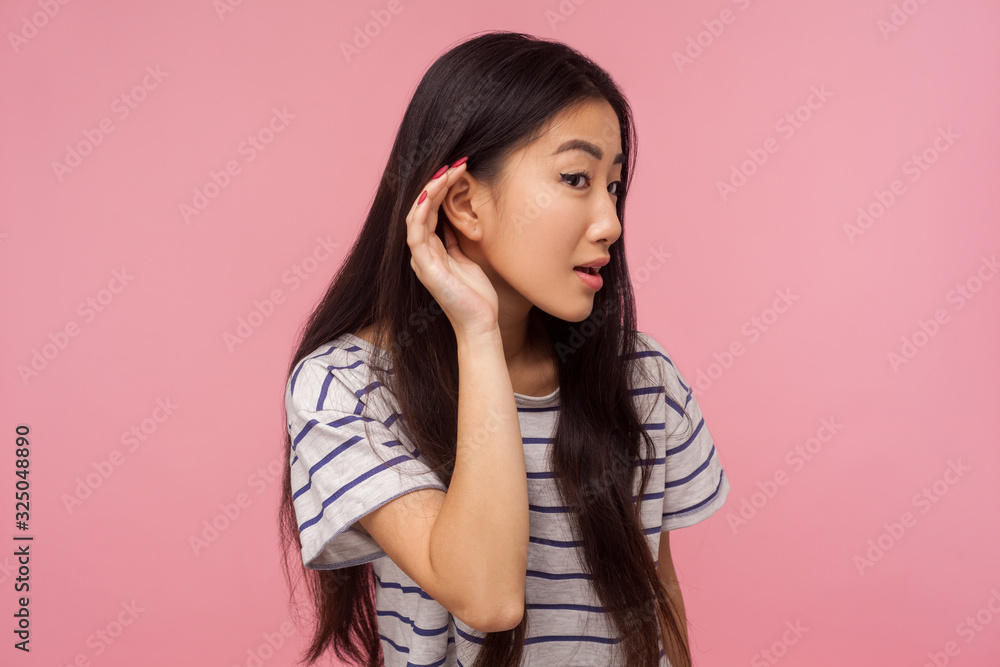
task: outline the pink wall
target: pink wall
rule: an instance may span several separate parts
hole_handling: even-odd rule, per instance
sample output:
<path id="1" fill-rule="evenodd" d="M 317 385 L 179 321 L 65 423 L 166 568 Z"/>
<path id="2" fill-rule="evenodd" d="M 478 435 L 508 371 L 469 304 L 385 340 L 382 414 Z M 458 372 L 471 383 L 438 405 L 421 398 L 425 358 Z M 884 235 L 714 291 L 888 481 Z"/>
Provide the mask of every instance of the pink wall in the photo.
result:
<path id="1" fill-rule="evenodd" d="M 128 2 L 74 3 L 18 0 L 4 3 L 0 251 L 3 290 L 2 409 L 5 527 L 0 568 L 3 665 L 250 665 L 269 635 L 282 645 L 260 664 L 291 665 L 304 637 L 280 635 L 290 624 L 274 535 L 283 430 L 281 398 L 292 338 L 345 255 L 374 190 L 410 92 L 430 63 L 450 46 L 479 31 L 503 28 L 564 40 L 596 59 L 620 81 L 635 110 L 641 149 L 630 201 L 628 246 L 643 328 L 662 340 L 698 393 L 733 486 L 727 505 L 710 519 L 673 536 L 697 665 L 1000 665 L 1000 531 L 998 478 L 1000 281 L 997 183 L 1000 148 L 1000 5 L 985 0 L 810 3 L 781 1 L 489 3 L 398 1 L 390 21 L 349 62 L 340 48 L 390 3 Z M 16 535 L 31 534 L 31 655 L 12 649 Z M 30 425 L 30 526 L 26 532 L 12 527 L 16 425 Z M 281 298 L 245 342 L 227 344 L 239 322 L 275 293 Z M 236 172 L 197 215 L 181 213 L 228 163 Z M 189 542 L 229 506 L 240 514 L 198 550 Z M 37 351 L 51 357 L 22 378 Z M 257 150 L 244 143 L 255 134 L 271 141 Z M 68 145 L 86 154 L 66 168 Z"/>

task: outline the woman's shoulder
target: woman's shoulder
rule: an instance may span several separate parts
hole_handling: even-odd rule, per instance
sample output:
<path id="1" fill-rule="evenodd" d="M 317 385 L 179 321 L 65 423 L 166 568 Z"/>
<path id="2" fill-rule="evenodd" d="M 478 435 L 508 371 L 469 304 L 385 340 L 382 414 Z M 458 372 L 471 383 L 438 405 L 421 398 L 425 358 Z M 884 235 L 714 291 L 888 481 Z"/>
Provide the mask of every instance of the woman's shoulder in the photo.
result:
<path id="1" fill-rule="evenodd" d="M 635 333 L 638 344 L 638 348 L 646 352 L 653 352 L 652 356 L 661 356 L 667 359 L 668 355 L 664 347 L 658 339 L 650 333 L 639 330 L 636 330 Z"/>
<path id="2" fill-rule="evenodd" d="M 359 343 L 359 339 L 353 334 L 345 332 L 317 346 L 306 354 L 297 365 L 297 369 L 308 367 L 314 369 L 326 369 L 332 365 L 336 368 L 338 364 L 349 358 L 362 359 L 363 348 Z"/>
<path id="3" fill-rule="evenodd" d="M 636 356 L 645 362 L 646 375 L 657 383 L 660 389 L 665 395 L 666 402 L 677 410 L 683 411 L 693 398 L 692 388 L 680 371 L 674 359 L 660 339 L 648 333 L 636 331 L 639 343 L 636 350 Z"/>
<path id="4" fill-rule="evenodd" d="M 636 330 L 636 346 L 635 357 L 647 367 L 662 384 L 668 381 L 673 362 L 665 348 L 657 338 L 648 333 Z"/>
<path id="5" fill-rule="evenodd" d="M 350 334 L 365 341 L 373 345 L 375 344 L 375 335 L 377 330 L 376 325 L 372 324 L 352 333 Z"/>
<path id="6" fill-rule="evenodd" d="M 286 403 L 291 408 L 299 410 L 319 410 L 334 403 L 338 397 L 343 398 L 337 405 L 353 399 L 367 404 L 372 395 L 382 393 L 376 390 L 382 385 L 375 380 L 370 365 L 370 350 L 366 350 L 367 341 L 346 331 L 313 349 L 300 360 L 289 377 L 286 386 Z"/>

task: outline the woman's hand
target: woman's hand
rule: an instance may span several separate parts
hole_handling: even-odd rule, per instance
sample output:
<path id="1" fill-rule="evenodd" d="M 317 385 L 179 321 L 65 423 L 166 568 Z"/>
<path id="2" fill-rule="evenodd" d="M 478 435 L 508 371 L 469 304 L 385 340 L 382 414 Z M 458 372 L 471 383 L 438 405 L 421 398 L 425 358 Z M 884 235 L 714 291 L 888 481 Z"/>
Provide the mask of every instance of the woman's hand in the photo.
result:
<path id="1" fill-rule="evenodd" d="M 438 220 L 438 208 L 449 188 L 466 168 L 465 162 L 457 167 L 448 169 L 446 173 L 427 183 L 423 202 L 418 196 L 406 217 L 408 245 L 411 251 L 411 266 L 418 278 L 436 300 L 450 321 L 457 335 L 485 333 L 496 329 L 498 321 L 498 298 L 495 290 L 481 267 L 466 256 L 459 247 L 455 233 L 448 221 L 444 221 L 444 244 L 435 232 Z"/>

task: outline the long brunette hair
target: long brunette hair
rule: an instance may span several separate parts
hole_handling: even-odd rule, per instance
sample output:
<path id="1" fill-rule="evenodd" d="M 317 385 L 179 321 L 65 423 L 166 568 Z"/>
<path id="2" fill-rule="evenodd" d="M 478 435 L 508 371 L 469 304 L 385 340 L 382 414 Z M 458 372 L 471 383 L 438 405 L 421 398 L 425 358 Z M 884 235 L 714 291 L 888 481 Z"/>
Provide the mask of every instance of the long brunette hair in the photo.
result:
<path id="1" fill-rule="evenodd" d="M 636 158 L 636 142 L 630 105 L 607 72 L 566 44 L 505 31 L 481 34 L 447 51 L 427 70 L 408 105 L 367 218 L 350 252 L 303 328 L 288 374 L 311 352 L 345 332 L 355 332 L 375 322 L 385 325 L 385 337 L 375 342 L 390 354 L 391 375 L 377 371 L 405 417 L 399 422 L 428 465 L 449 485 L 456 453 L 458 401 L 457 343 L 452 325 L 411 268 L 404 219 L 410 205 L 439 166 L 469 155 L 469 172 L 489 186 L 500 186 L 506 158 L 533 141 L 557 114 L 587 100 L 606 100 L 617 114 L 625 161 L 616 205 L 623 236 L 610 247 L 610 263 L 601 270 L 605 286 L 596 293 L 593 312 L 583 322 L 565 322 L 533 307 L 530 330 L 545 337 L 557 356 L 561 408 L 551 463 L 560 492 L 580 535 L 587 572 L 619 638 L 620 657 L 628 667 L 653 667 L 659 664 L 661 627 L 668 629 L 662 644 L 675 667 L 688 667 L 692 659 L 672 603 L 659 578 L 633 495 L 636 468 L 642 469 L 640 499 L 650 478 L 654 447 L 633 404 L 630 365 L 637 348 L 635 303 L 624 250 L 624 214 L 629 180 Z M 287 555 L 298 555 L 296 572 L 306 577 L 316 624 L 303 659 L 310 666 L 331 647 L 340 659 L 365 667 L 383 665 L 374 600 L 372 563 L 335 570 L 312 570 L 301 567 L 301 546 L 290 486 L 290 434 L 285 430 L 285 465 L 279 519 L 284 573 L 295 601 Z M 486 634 L 474 667 L 504 667 L 520 664 L 528 620 L 526 609 L 520 624 L 511 630 Z M 530 206 L 514 224 L 529 223 L 533 214 Z M 443 239 L 443 208 L 436 233 Z"/>

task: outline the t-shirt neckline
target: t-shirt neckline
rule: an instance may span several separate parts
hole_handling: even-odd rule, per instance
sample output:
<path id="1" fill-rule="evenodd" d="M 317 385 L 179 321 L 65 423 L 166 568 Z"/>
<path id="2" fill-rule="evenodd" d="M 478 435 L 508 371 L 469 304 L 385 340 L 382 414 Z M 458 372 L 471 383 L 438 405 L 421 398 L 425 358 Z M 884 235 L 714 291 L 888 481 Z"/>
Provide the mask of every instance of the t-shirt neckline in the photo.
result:
<path id="1" fill-rule="evenodd" d="M 546 403 L 555 399 L 558 395 L 561 387 L 557 387 L 553 392 L 544 396 L 534 396 L 522 394 L 514 392 L 515 400 L 519 402 L 532 404 L 537 403 Z M 375 345 L 366 340 L 348 332 L 344 332 L 342 336 L 365 349 L 370 353 L 374 353 L 377 349 Z"/>

